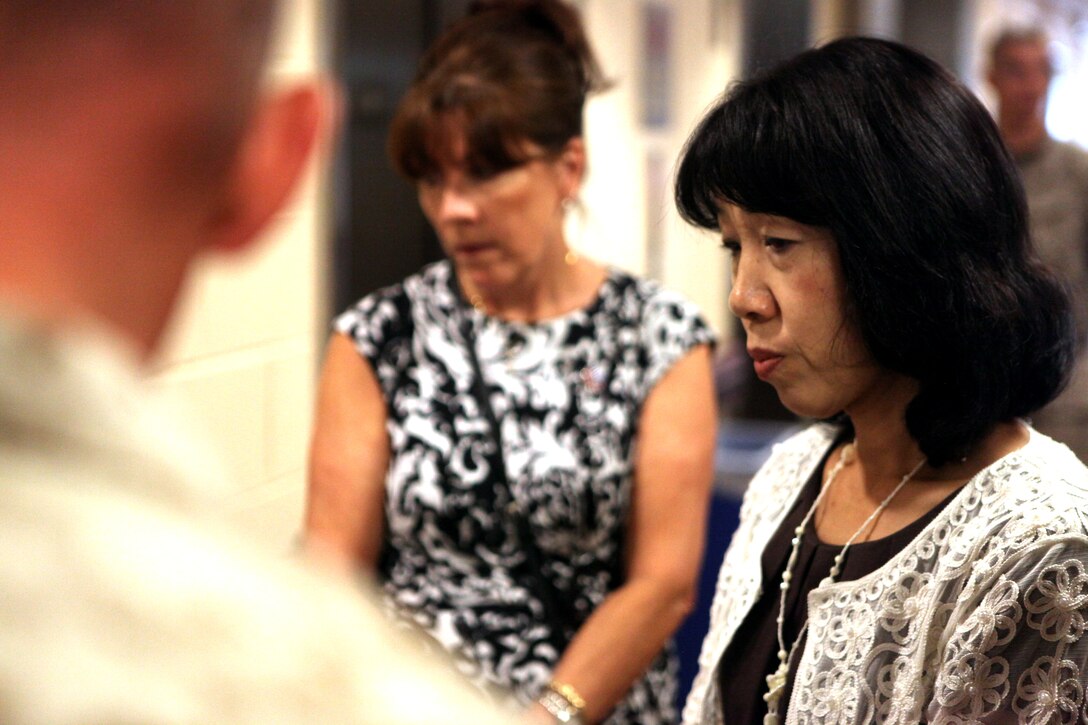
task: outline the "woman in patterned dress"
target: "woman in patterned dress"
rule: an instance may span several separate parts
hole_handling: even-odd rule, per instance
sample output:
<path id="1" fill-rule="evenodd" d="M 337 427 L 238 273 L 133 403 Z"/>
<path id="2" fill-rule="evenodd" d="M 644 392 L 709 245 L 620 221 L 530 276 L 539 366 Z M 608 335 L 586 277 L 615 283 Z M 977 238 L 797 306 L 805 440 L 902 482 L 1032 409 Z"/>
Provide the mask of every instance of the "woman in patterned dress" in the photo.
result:
<path id="1" fill-rule="evenodd" d="M 556 0 L 484 3 L 442 35 L 428 53 L 392 124 L 389 149 L 397 166 L 417 186 L 420 204 L 449 257 L 394 286 L 372 293 L 336 319 L 320 384 L 307 517 L 308 541 L 350 567 L 376 572 L 394 609 L 429 632 L 475 680 L 505 689 L 539 718 L 650 724 L 676 722 L 676 663 L 666 643 L 691 606 L 702 549 L 715 428 L 710 359 L 712 334 L 691 304 L 653 284 L 579 256 L 565 244 L 564 211 L 576 196 L 586 167 L 581 113 L 586 94 L 602 83 L 575 10 Z"/>
<path id="2" fill-rule="evenodd" d="M 698 675 L 684 711 L 685 723 L 1073 723 L 1088 715 L 1088 471 L 1066 447 L 1032 430 L 1025 418 L 1055 396 L 1068 376 L 1074 337 L 1068 300 L 1030 249 L 1024 196 L 1014 167 L 985 108 L 945 70 L 916 52 L 895 43 L 855 37 L 812 50 L 730 91 L 705 117 L 687 144 L 675 190 L 682 214 L 696 225 L 719 230 L 732 259 L 731 309 L 742 319 L 757 374 L 774 386 L 785 405 L 800 415 L 823 420 L 778 447 L 747 490 L 738 529 L 723 562 Z"/>

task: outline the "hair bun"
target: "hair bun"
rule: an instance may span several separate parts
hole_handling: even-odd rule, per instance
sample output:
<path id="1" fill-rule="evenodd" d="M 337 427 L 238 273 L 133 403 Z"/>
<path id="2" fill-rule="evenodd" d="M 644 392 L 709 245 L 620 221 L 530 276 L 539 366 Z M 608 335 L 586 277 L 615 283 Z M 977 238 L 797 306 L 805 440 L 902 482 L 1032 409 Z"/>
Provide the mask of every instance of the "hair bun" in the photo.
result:
<path id="1" fill-rule="evenodd" d="M 584 82 L 584 90 L 588 93 L 606 90 L 611 84 L 605 76 L 593 52 L 585 32 L 579 10 L 561 0 L 472 0 L 467 11 L 469 16 L 494 14 L 497 26 L 511 32 L 519 26 L 528 30 L 544 33 L 553 38 L 565 48 L 580 69 Z"/>

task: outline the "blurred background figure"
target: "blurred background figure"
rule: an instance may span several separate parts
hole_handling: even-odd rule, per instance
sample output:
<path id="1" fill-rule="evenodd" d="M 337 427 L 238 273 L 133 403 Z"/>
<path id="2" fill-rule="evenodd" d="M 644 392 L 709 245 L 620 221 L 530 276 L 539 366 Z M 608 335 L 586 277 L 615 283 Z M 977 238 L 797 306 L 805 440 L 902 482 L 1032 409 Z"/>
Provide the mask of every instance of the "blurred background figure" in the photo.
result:
<path id="1" fill-rule="evenodd" d="M 358 590 L 286 562 L 283 554 L 254 547 L 254 532 L 228 525 L 213 513 L 230 490 L 212 459 L 182 433 L 146 388 L 145 374 L 195 259 L 207 252 L 247 249 L 283 207 L 330 115 L 330 92 L 312 81 L 264 93 L 258 90 L 274 14 L 271 0 L 197 0 L 147 3 L 140 0 L 0 0 L 0 402 L 0 723 L 442 723 L 505 723 L 445 668 L 422 659 Z"/>
<path id="2" fill-rule="evenodd" d="M 1041 28 L 1005 29 L 997 35 L 990 48 L 987 78 L 996 95 L 998 127 L 1019 168 L 1027 195 L 1033 241 L 1042 259 L 1066 284 L 1072 296 L 1077 326 L 1078 361 L 1072 382 L 1060 397 L 1032 418 L 1038 428 L 1070 446 L 1082 460 L 1088 460 L 1088 282 L 1088 152 L 1071 142 L 1060 141 L 1051 137 L 1046 128 L 1046 106 L 1055 65 L 1046 34 Z"/>
<path id="3" fill-rule="evenodd" d="M 510 0 L 476 4 L 433 43 L 393 120 L 389 144 L 395 166 L 415 185 L 421 207 L 447 257 L 399 283 L 370 294 L 337 318 L 320 383 L 306 523 L 311 548 L 350 569 L 377 573 L 393 607 L 454 653 L 477 681 L 510 689 L 543 720 L 650 724 L 675 722 L 676 660 L 665 644 L 691 607 L 704 539 L 716 424 L 709 352 L 714 336 L 690 302 L 570 249 L 564 229 L 566 211 L 576 204 L 587 167 L 582 115 L 587 94 L 605 85 L 576 11 L 559 0 Z"/>

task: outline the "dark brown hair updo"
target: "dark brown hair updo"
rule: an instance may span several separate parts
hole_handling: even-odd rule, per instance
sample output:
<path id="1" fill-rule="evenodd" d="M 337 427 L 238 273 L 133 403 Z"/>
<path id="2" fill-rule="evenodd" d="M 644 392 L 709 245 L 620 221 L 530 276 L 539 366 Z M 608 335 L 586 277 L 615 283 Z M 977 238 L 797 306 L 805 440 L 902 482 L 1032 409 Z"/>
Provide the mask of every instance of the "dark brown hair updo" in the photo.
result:
<path id="1" fill-rule="evenodd" d="M 584 31 L 578 11 L 560 0 L 496 0 L 473 2 L 468 15 L 450 26 L 427 51 L 413 82 L 394 115 L 389 136 L 389 152 L 396 168 L 414 182 L 436 171 L 449 147 L 447 120 L 452 115 L 466 139 L 468 172 L 484 177 L 518 166 L 532 157 L 528 144 L 540 147 L 548 156 L 560 153 L 568 141 L 583 134 L 583 107 L 587 94 L 607 86 Z"/>

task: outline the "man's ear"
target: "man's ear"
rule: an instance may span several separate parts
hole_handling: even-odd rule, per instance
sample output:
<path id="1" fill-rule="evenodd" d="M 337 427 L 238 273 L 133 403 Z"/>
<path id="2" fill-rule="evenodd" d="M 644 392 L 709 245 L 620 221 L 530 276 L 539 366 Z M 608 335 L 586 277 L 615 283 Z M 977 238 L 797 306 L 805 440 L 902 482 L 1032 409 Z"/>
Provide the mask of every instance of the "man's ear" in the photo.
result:
<path id="1" fill-rule="evenodd" d="M 244 135 L 229 176 L 221 207 L 209 222 L 208 246 L 222 250 L 239 250 L 247 247 L 268 225 L 276 213 L 284 207 L 323 135 L 331 135 L 337 100 L 335 90 L 331 83 L 314 81 L 267 93 L 260 99 Z"/>

